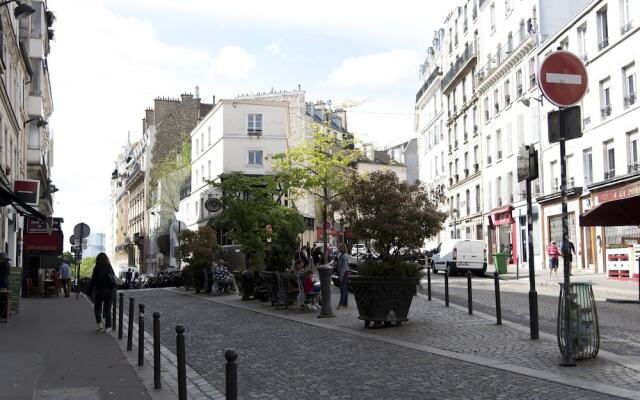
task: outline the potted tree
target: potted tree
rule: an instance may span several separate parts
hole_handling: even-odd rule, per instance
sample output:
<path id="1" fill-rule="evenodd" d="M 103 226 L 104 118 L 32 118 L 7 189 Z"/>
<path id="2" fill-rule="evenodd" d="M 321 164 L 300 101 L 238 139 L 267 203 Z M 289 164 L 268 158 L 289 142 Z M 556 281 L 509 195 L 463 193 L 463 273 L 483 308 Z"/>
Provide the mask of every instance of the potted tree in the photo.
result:
<path id="1" fill-rule="evenodd" d="M 216 231 L 207 225 L 201 227 L 196 231 L 186 230 L 182 231 L 180 237 L 181 243 L 178 249 L 178 255 L 183 262 L 188 263 L 188 267 L 183 268 L 183 274 L 185 278 L 185 287 L 187 287 L 191 279 L 197 294 L 204 288 L 204 277 L 205 271 L 210 265 L 219 246 L 216 243 Z"/>
<path id="2" fill-rule="evenodd" d="M 394 324 L 399 325 L 407 320 L 407 315 L 421 275 L 421 266 L 417 263 L 409 263 L 403 259 L 402 254 L 421 248 L 425 239 L 438 233 L 446 216 L 438 211 L 427 191 L 417 184 L 413 185 L 399 181 L 393 171 L 375 171 L 366 176 L 353 176 L 348 187 L 346 201 L 345 218 L 355 235 L 369 239 L 373 250 L 379 255 L 379 259 L 370 259 L 358 268 L 359 275 L 349 278 L 349 286 L 355 297 L 360 319 L 365 320 L 365 327 L 369 327 L 372 321 L 377 326 Z"/>

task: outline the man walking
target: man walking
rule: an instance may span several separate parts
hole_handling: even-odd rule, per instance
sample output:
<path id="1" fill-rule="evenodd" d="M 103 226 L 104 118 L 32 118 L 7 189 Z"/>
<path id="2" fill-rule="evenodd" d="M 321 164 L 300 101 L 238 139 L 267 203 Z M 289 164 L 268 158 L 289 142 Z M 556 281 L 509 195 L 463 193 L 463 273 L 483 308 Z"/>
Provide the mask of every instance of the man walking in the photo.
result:
<path id="1" fill-rule="evenodd" d="M 562 254 L 568 266 L 569 274 L 571 276 L 572 265 L 573 255 L 577 255 L 575 249 L 574 245 L 571 241 L 567 241 L 565 245 L 565 243 L 563 243 L 563 250 Z"/>
<path id="2" fill-rule="evenodd" d="M 63 260 L 62 259 L 62 263 L 60 267 L 60 277 L 62 284 L 65 297 L 69 297 L 70 293 L 70 289 L 71 273 L 69 265 Z"/>

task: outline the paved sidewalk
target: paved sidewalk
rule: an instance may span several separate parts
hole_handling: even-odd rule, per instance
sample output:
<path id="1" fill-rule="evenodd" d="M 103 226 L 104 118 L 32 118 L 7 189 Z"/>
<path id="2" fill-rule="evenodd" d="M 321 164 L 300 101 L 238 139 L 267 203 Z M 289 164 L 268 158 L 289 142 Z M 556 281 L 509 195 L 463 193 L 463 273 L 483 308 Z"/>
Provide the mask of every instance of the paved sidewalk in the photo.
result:
<path id="1" fill-rule="evenodd" d="M 91 306 L 82 295 L 77 301 L 74 296 L 67 298 L 62 296 L 49 298 L 20 298 L 20 313 L 12 317 L 8 324 L 0 323 L 0 395 L 3 400 L 44 399 L 91 400 L 108 399 L 121 400 L 152 399 L 114 340 L 107 335 L 94 332 L 95 323 Z"/>

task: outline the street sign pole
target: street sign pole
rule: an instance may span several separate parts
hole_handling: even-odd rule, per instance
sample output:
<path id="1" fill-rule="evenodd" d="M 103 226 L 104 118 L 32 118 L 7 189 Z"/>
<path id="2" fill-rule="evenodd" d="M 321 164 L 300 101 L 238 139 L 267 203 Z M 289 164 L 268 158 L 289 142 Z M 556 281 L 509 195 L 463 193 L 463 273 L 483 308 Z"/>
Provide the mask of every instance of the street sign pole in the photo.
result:
<path id="1" fill-rule="evenodd" d="M 538 302 L 535 281 L 535 265 L 533 243 L 533 211 L 532 202 L 531 183 L 532 179 L 531 168 L 529 168 L 529 176 L 526 180 L 527 223 L 527 238 L 528 256 L 529 278 L 530 283 L 529 298 L 530 328 L 530 336 L 533 341 L 539 339 L 538 306 Z M 529 146 L 528 151 L 529 166 L 532 162 L 532 157 L 536 161 L 534 165 L 537 165 L 537 153 L 533 148 L 533 146 Z M 537 168 L 535 176 L 537 177 Z"/>
<path id="2" fill-rule="evenodd" d="M 559 142 L 560 148 L 561 186 L 562 210 L 562 247 L 564 287 L 563 296 L 564 294 L 565 330 L 565 345 L 566 351 L 561 366 L 575 366 L 576 364 L 573 353 L 573 347 L 571 337 L 571 293 L 569 264 L 567 251 L 569 248 L 568 243 L 569 239 L 568 216 L 566 181 L 566 164 L 565 131 L 565 112 L 564 108 L 560 108 L 560 127 L 562 135 Z"/>

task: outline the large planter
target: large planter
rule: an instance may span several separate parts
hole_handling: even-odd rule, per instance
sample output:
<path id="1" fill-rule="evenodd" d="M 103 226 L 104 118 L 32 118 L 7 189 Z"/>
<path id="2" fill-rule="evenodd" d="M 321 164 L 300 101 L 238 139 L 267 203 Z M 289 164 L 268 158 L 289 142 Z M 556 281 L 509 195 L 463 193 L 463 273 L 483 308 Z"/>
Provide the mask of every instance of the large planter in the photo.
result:
<path id="1" fill-rule="evenodd" d="M 349 278 L 349 287 L 354 295 L 357 305 L 359 314 L 358 318 L 365 321 L 365 327 L 369 328 L 372 321 L 376 327 L 384 325 L 389 326 L 393 324 L 399 325 L 403 322 L 408 320 L 408 314 L 413 297 L 417 292 L 418 279 L 396 279 L 362 276 L 354 276 Z"/>

